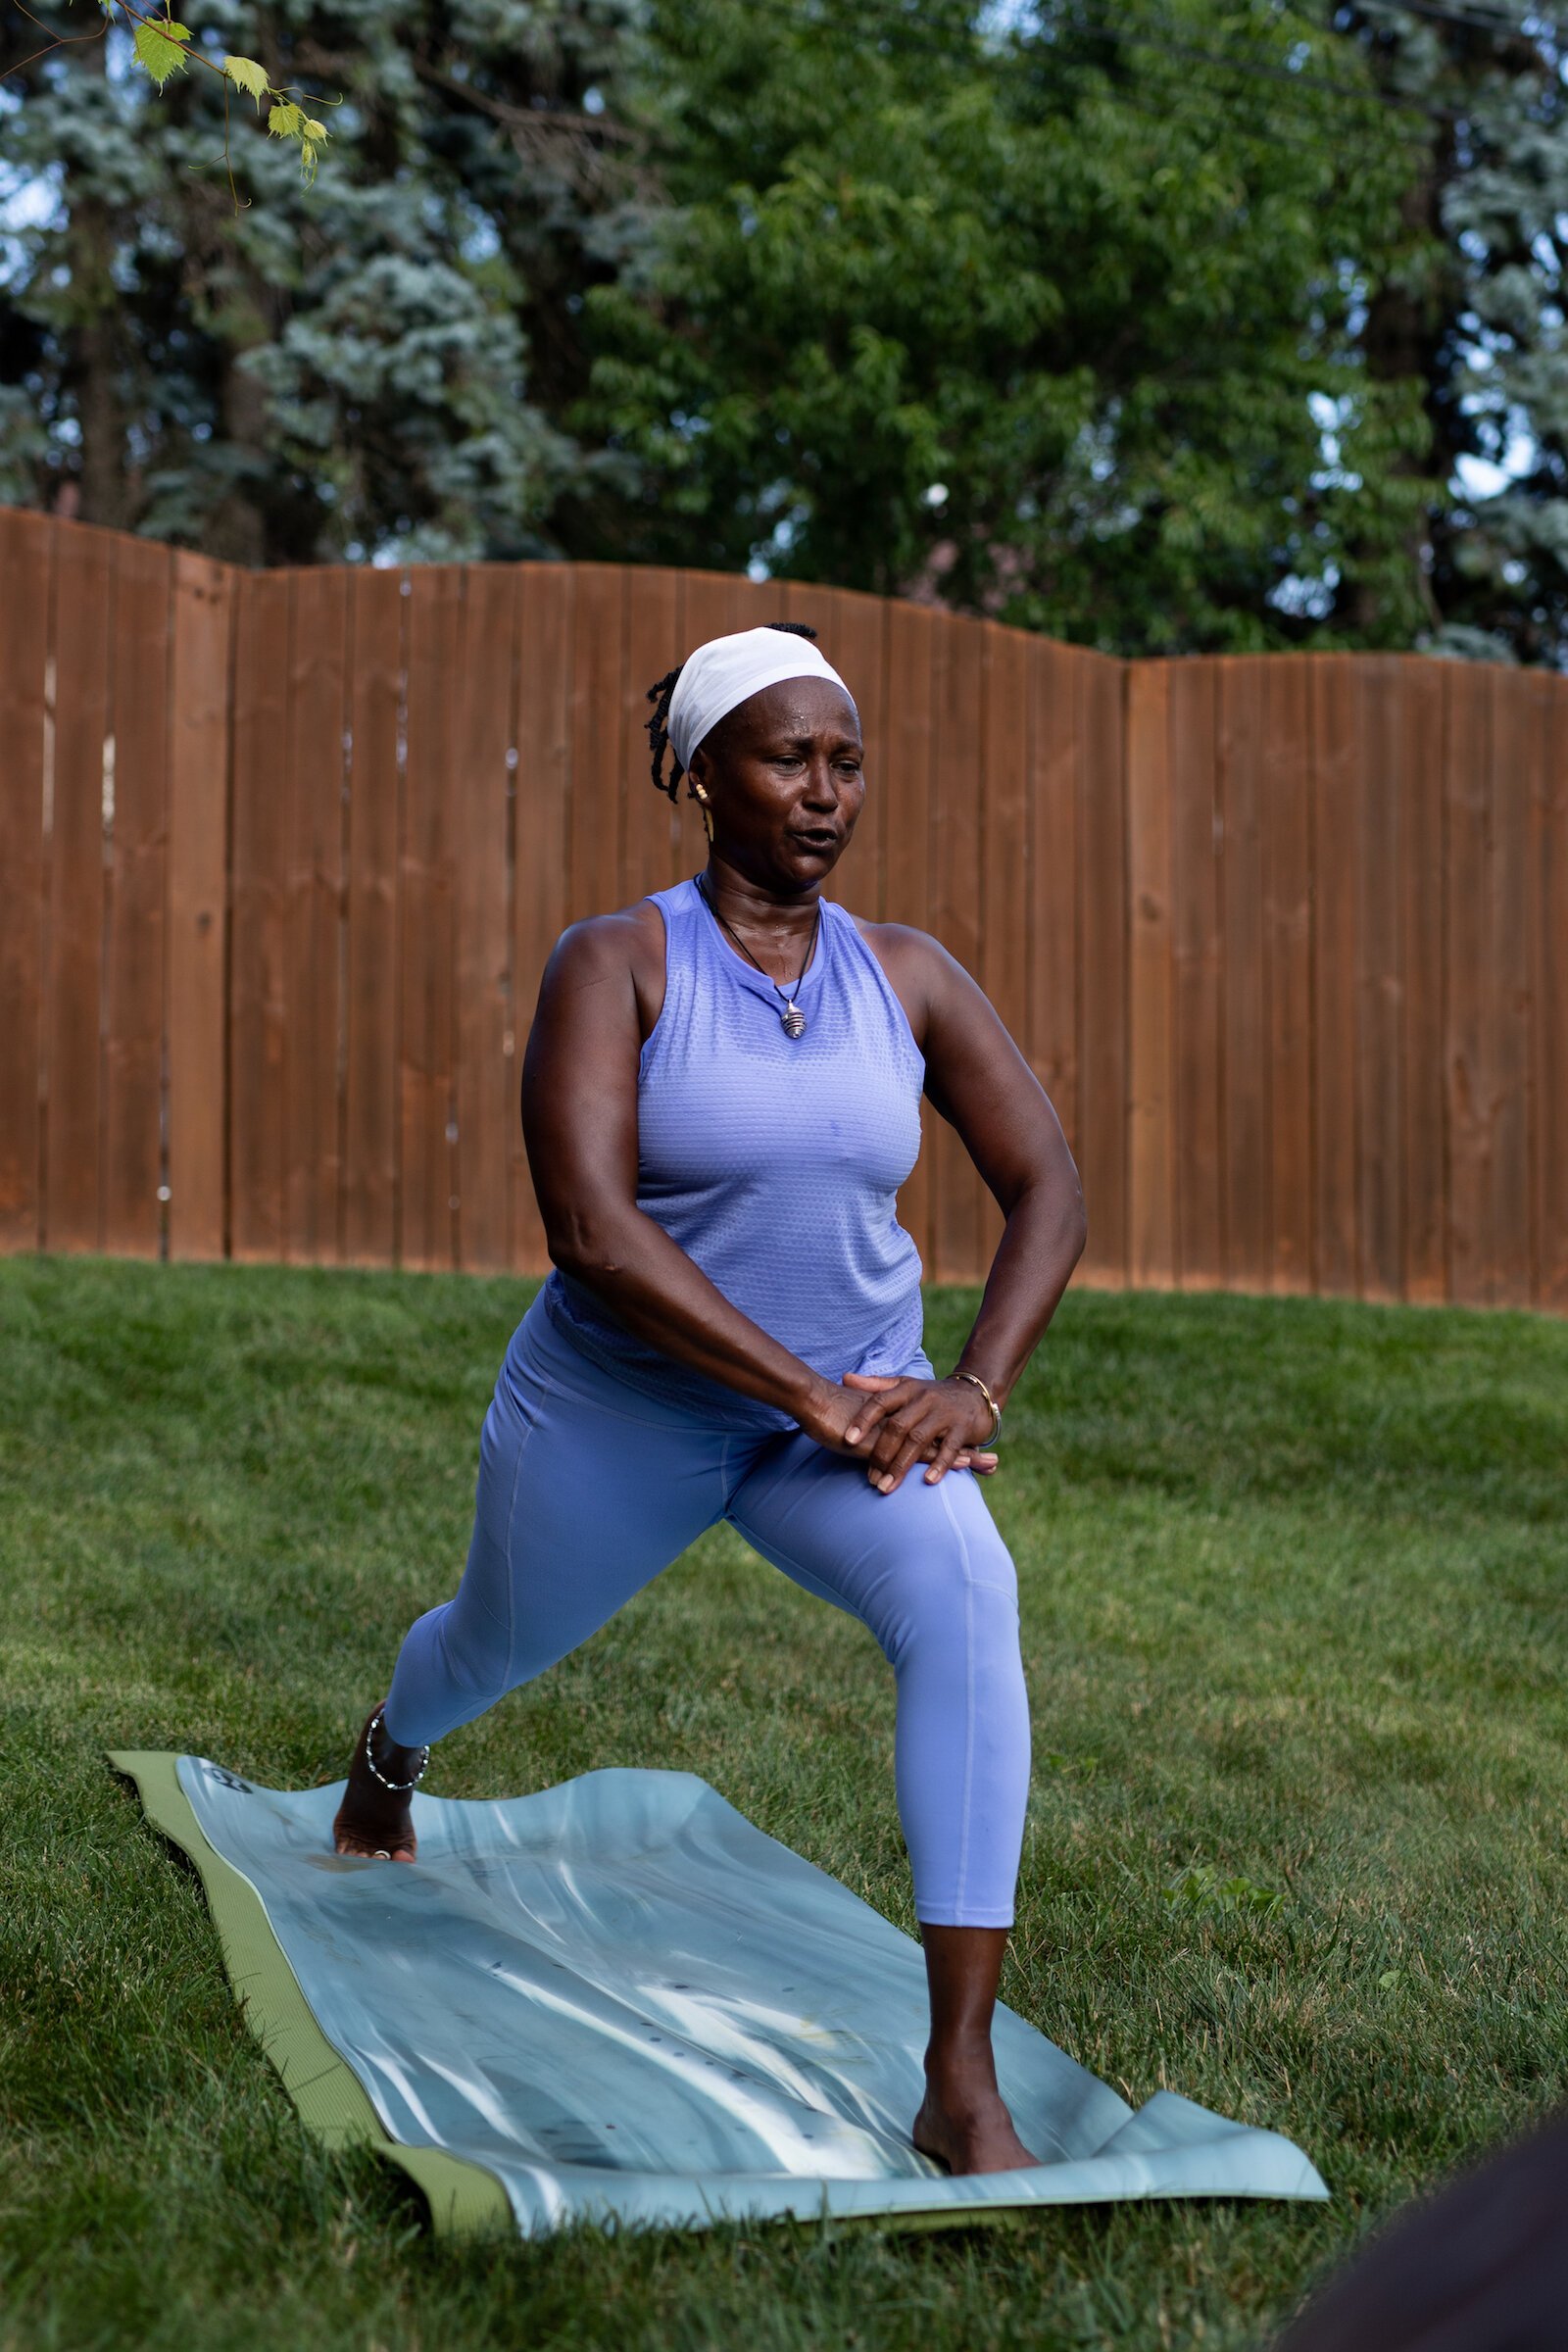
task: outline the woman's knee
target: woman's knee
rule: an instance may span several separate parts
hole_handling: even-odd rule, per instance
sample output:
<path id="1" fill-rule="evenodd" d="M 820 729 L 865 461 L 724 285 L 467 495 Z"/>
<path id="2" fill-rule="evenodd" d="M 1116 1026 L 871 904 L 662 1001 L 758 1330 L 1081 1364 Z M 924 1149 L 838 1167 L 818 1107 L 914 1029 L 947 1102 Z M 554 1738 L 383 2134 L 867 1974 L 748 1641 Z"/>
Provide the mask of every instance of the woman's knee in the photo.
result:
<path id="1" fill-rule="evenodd" d="M 927 1515 L 920 1542 L 903 1554 L 890 1581 L 893 1611 L 885 1645 L 896 1666 L 915 1649 L 940 1655 L 945 1648 L 971 1661 L 976 1650 L 1016 1654 L 1018 1635 L 1017 1580 L 1013 1561 L 986 1513 L 983 1528 L 966 1527 L 955 1511 L 940 1508 Z"/>

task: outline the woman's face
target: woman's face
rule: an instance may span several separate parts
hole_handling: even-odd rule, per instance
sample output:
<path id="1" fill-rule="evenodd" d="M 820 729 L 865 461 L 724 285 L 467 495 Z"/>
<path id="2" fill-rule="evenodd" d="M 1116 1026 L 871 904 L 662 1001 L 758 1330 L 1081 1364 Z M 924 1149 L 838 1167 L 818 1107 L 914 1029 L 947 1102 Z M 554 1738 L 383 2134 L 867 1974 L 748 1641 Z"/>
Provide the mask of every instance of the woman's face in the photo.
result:
<path id="1" fill-rule="evenodd" d="M 748 698 L 715 726 L 692 756 L 691 776 L 708 792 L 715 855 L 760 887 L 792 896 L 821 884 L 849 844 L 864 798 L 861 737 L 856 709 L 846 690 L 829 679 L 809 677 L 777 683 Z"/>

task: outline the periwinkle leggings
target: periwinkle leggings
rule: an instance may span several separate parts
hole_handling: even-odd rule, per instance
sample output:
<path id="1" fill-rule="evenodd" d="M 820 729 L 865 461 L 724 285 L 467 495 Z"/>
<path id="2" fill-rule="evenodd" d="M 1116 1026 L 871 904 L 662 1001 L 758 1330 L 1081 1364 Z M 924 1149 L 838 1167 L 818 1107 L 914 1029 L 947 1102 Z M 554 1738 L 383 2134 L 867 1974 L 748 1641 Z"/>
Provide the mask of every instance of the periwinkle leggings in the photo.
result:
<path id="1" fill-rule="evenodd" d="M 723 1518 L 797 1584 L 861 1620 L 894 1667 L 897 1686 L 896 1787 L 920 1921 L 929 1925 L 1010 1926 L 1029 1771 L 1029 1725 L 1019 1650 L 1015 1570 L 969 1472 L 953 1472 L 932 1488 L 917 1465 L 889 1496 L 872 1488 L 860 1463 L 830 1453 L 797 1431 L 778 1435 L 710 1427 L 604 1371 L 562 1335 L 536 1301 L 514 1336 L 482 1429 L 474 1525 L 466 1571 L 456 1597 L 417 1619 L 403 1643 L 384 1715 L 391 1739 L 410 1746 L 439 1739 L 580 1645 L 706 1529 Z"/>

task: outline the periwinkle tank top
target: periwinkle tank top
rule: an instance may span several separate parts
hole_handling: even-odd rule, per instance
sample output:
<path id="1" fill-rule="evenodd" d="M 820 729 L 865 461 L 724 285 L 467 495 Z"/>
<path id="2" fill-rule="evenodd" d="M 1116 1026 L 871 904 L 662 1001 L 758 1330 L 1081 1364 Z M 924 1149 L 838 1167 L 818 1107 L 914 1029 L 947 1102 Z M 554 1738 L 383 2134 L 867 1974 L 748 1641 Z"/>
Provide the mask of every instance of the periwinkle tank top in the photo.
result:
<path id="1" fill-rule="evenodd" d="M 846 910 L 824 899 L 815 953 L 795 996 L 808 1026 L 796 1041 L 784 1034 L 774 986 L 729 945 L 692 880 L 651 895 L 666 926 L 666 976 L 662 1008 L 640 1055 L 638 1206 L 665 1230 L 735 1306 L 812 1368 L 835 1380 L 850 1370 L 902 1372 L 921 1363 L 921 1265 L 915 1243 L 897 1221 L 897 1195 L 917 1158 L 924 1061 L 886 974 Z M 627 1331 L 591 1291 L 556 1270 L 548 1277 L 542 1302 L 558 1328 L 589 1357 L 626 1381 L 719 1426 L 789 1430 L 790 1415 L 686 1367 Z"/>

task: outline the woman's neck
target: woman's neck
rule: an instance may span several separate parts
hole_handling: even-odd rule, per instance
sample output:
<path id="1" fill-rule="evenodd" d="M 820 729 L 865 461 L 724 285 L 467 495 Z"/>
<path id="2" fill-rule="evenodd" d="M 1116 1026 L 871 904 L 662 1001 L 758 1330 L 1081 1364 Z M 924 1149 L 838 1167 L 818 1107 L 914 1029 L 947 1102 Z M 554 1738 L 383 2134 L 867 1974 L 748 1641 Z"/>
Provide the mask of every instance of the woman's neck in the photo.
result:
<path id="1" fill-rule="evenodd" d="M 821 883 L 788 895 L 772 892 L 711 855 L 701 880 L 711 905 L 735 929 L 783 943 L 797 941 L 809 934 L 816 921 Z"/>

